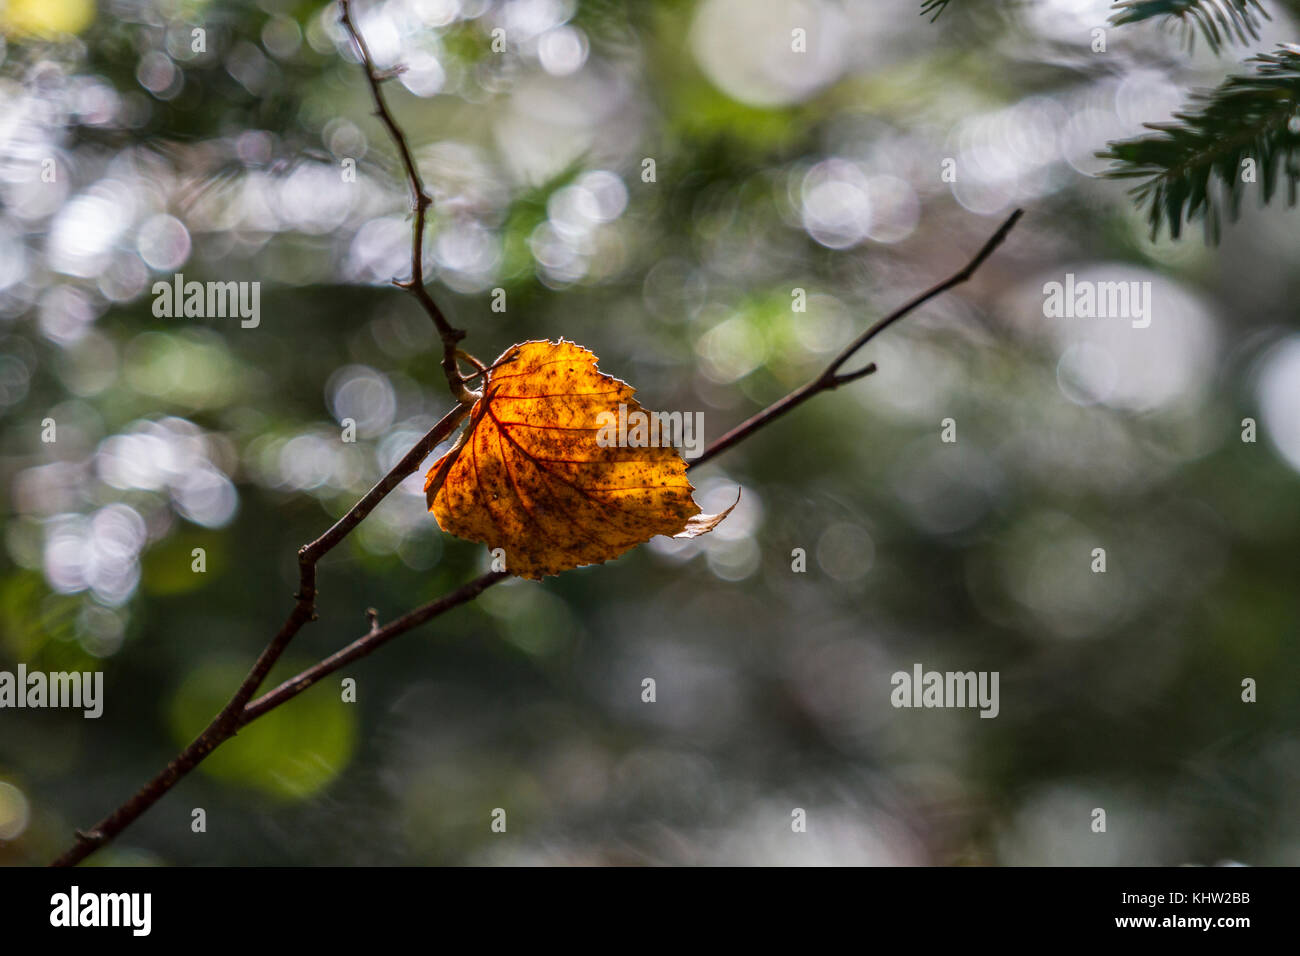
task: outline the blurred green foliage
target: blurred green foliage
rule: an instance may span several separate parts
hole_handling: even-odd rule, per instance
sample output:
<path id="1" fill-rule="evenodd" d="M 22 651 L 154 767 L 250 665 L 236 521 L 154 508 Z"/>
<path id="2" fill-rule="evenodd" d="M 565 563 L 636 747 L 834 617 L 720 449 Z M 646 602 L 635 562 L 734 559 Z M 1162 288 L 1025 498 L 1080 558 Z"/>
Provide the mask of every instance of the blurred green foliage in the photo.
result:
<path id="1" fill-rule="evenodd" d="M 99 862 L 184 864 L 453 863 L 1294 863 L 1300 860 L 1296 549 L 1300 542 L 1300 353 L 1295 308 L 1300 247 L 1289 211 L 1246 204 L 1219 247 L 1149 238 L 1143 218 L 1094 155 L 1235 69 L 1149 23 L 1114 30 L 1106 58 L 1089 53 L 1089 28 L 1108 14 L 1067 4 L 951 4 L 935 22 L 873 3 L 358 1 L 359 22 L 382 67 L 408 66 L 385 85 L 435 199 L 427 245 L 430 288 L 483 360 L 526 338 L 566 337 L 592 349 L 648 408 L 702 412 L 711 439 L 810 378 L 866 324 L 963 264 L 1014 205 L 1029 214 L 973 281 L 892 329 L 864 355 L 880 372 L 803 407 L 692 476 L 707 511 L 744 488 L 741 508 L 707 540 L 648 544 L 616 562 L 543 582 L 508 582 L 341 673 L 244 731 L 98 858 Z M 0 668 L 104 670 L 105 715 L 0 710 L 0 863 L 42 863 L 154 773 L 221 706 L 292 605 L 296 550 L 338 518 L 448 407 L 429 322 L 390 281 L 409 272 L 409 198 L 358 69 L 326 3 L 104 1 L 74 37 L 38 37 L 7 19 L 0 65 L 0 479 Z M 482 548 L 439 534 L 415 480 L 393 495 L 321 565 L 320 619 L 301 633 L 276 680 L 365 633 L 368 606 L 385 622 L 486 570 Z M 890 675 L 917 662 L 929 669 L 1000 671 L 1001 715 L 890 708 Z M 1041 287 L 1065 276 L 1153 283 L 1154 321 L 1046 319 Z M 156 318 L 150 288 L 178 272 L 195 281 L 260 281 L 261 321 Z M 1279 7 L 1257 41 L 1269 50 L 1294 24 Z M 1108 835 L 1087 830 L 1095 806 L 1108 809 Z M 808 809 L 809 832 L 791 833 L 791 808 Z M 191 832 L 192 808 L 207 810 L 209 833 Z M 358 681 L 357 703 L 340 700 L 342 677 Z M 1095 547 L 1107 549 L 1106 574 L 1088 570 Z M 488 829 L 494 808 L 507 810 L 507 834 Z M 1258 703 L 1240 701 L 1246 677 L 1258 681 Z"/>

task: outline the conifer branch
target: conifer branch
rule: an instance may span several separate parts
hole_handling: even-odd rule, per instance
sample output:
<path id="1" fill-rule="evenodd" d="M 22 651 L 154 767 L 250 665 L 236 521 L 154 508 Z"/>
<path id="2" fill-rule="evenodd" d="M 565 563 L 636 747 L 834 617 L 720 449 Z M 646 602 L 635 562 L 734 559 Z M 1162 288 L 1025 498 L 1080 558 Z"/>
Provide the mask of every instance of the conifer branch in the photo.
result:
<path id="1" fill-rule="evenodd" d="M 922 16 L 930 15 L 930 22 L 932 23 L 936 21 L 946 8 L 950 0 L 923 0 L 921 7 L 920 14 Z"/>
<path id="2" fill-rule="evenodd" d="M 1225 202 L 1229 216 L 1235 220 L 1246 188 L 1258 182 L 1262 204 L 1271 200 L 1282 180 L 1287 184 L 1288 205 L 1295 206 L 1300 173 L 1300 47 L 1289 47 L 1248 60 L 1257 67 L 1252 74 L 1233 76 L 1213 90 L 1193 93 L 1189 110 L 1175 114 L 1173 123 L 1146 124 L 1155 134 L 1112 143 L 1097 156 L 1115 161 L 1104 176 L 1114 179 L 1145 178 L 1132 192 L 1140 206 L 1145 205 L 1153 239 L 1164 225 L 1178 239 L 1184 223 L 1203 218 L 1208 239 L 1219 239 Z"/>
<path id="3" fill-rule="evenodd" d="M 1261 21 L 1272 19 L 1257 0 L 1123 0 L 1116 4 L 1110 22 L 1115 26 L 1162 17 L 1166 24 L 1183 32 L 1185 43 L 1189 51 L 1193 50 L 1196 34 L 1200 33 L 1213 51 L 1218 54 L 1225 43 L 1247 44 L 1252 40 L 1259 40 Z"/>

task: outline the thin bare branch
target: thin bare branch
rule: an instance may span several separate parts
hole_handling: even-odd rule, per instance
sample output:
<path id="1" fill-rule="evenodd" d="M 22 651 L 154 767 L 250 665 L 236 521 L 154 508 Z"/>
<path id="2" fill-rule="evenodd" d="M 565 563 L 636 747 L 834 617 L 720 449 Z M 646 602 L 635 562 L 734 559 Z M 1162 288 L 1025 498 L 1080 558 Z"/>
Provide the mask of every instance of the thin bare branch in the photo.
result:
<path id="1" fill-rule="evenodd" d="M 248 721 L 244 717 L 245 707 L 302 626 L 316 618 L 316 565 L 394 489 L 411 474 L 438 444 L 448 438 L 469 412 L 471 406 L 457 405 L 440 420 L 380 481 L 324 534 L 298 551 L 299 585 L 293 609 L 279 631 L 265 648 L 229 702 L 192 743 L 135 794 L 88 831 L 77 831 L 77 842 L 51 865 L 73 866 L 129 826 L 223 742 L 231 737 Z M 389 628 L 413 615 L 407 615 Z"/>
<path id="2" fill-rule="evenodd" d="M 370 654 L 393 639 L 477 597 L 481 592 L 509 576 L 506 572 L 490 572 L 380 628 L 372 615 L 370 632 L 253 701 L 251 697 L 294 634 L 314 615 L 315 563 L 349 533 L 394 488 L 415 470 L 428 454 L 456 428 L 471 409 L 459 404 L 330 530 L 300 551 L 301 583 L 296 606 L 280 632 L 266 648 L 237 693 L 207 729 L 150 782 L 89 832 L 78 832 L 76 844 L 51 865 L 73 866 L 117 835 L 158 800 L 217 747 L 244 726 L 297 696 L 326 676 Z M 688 468 L 701 464 L 726 450 L 820 392 L 831 390 L 875 372 L 875 363 L 845 374 L 838 371 L 856 352 L 885 328 L 937 295 L 967 280 L 1003 241 L 1023 213 L 1017 209 L 964 268 L 875 323 L 844 350 L 818 377 L 712 443 Z"/>
<path id="3" fill-rule="evenodd" d="M 245 708 L 301 627 L 316 619 L 317 563 L 342 540 L 394 489 L 415 471 L 437 444 L 449 437 L 469 413 L 477 394 L 468 389 L 457 365 L 458 343 L 466 333 L 451 326 L 423 285 L 423 237 L 427 209 L 431 204 L 404 134 L 389 112 L 380 84 L 396 72 L 378 73 L 364 40 L 352 18 L 349 0 L 339 0 L 340 19 L 356 45 L 379 117 L 397 146 L 412 194 L 414 212 L 411 280 L 394 283 L 411 292 L 433 320 L 443 344 L 443 367 L 451 393 L 457 404 L 374 487 L 327 531 L 298 551 L 299 585 L 293 609 L 276 635 L 265 647 L 232 697 L 205 729 L 154 778 L 89 831 L 77 831 L 77 842 L 53 865 L 73 865 L 116 836 L 155 803 L 217 747 L 247 723 Z M 472 596 L 470 585 L 383 628 L 375 628 L 373 620 L 369 639 L 400 632 L 429 618 L 419 615 L 442 613 L 446 601 L 462 593 Z"/>
<path id="4" fill-rule="evenodd" d="M 831 390 L 877 371 L 874 362 L 851 373 L 840 373 L 840 368 L 871 340 L 891 325 L 938 295 L 968 280 L 980 266 L 1002 243 L 1023 214 L 1023 210 L 1017 209 L 1009 216 L 969 262 L 959 271 L 921 293 L 872 325 L 845 348 L 815 379 L 784 397 L 731 430 L 709 446 L 692 464 L 700 465 L 750 435 L 754 431 L 787 413 L 821 392 Z"/>
<path id="5" fill-rule="evenodd" d="M 295 697 L 325 677 L 355 661 L 367 656 L 391 640 L 448 611 L 472 600 L 489 587 L 508 577 L 508 572 L 488 572 L 434 601 L 410 612 L 382 627 L 377 628 L 251 702 L 245 707 L 239 721 L 239 727 L 244 726 Z"/>
<path id="6" fill-rule="evenodd" d="M 816 379 L 790 394 L 709 445 L 700 457 L 688 463 L 688 468 L 699 465 L 719 454 L 822 391 L 829 391 L 874 373 L 877 369 L 875 362 L 849 373 L 838 372 L 861 348 L 892 324 L 943 292 L 967 281 L 1004 240 L 1024 212 L 1018 209 L 1009 217 L 961 270 L 915 297 L 868 328 L 836 357 Z M 488 587 L 507 577 L 506 572 L 494 572 L 483 576 L 438 600 L 409 613 L 386 627 L 360 638 L 338 652 L 283 683 L 247 706 L 239 723 L 244 725 L 302 692 L 323 677 L 356 660 L 369 654 L 393 638 L 475 597 Z M 450 465 L 450 455 L 442 470 L 443 476 Z M 434 482 L 440 484 L 440 475 Z"/>
<path id="7" fill-rule="evenodd" d="M 367 45 L 352 16 L 350 0 L 339 0 L 340 20 L 355 44 L 375 104 L 375 114 L 386 128 L 399 154 L 412 195 L 413 221 L 412 234 L 411 275 L 409 280 L 393 280 L 394 284 L 412 294 L 432 320 L 443 343 L 442 365 L 453 400 L 463 404 L 469 402 L 475 397 L 466 387 L 457 363 L 457 344 L 466 334 L 463 330 L 453 327 L 425 287 L 423 268 L 423 244 L 427 211 L 433 199 L 428 195 L 404 133 L 391 114 L 381 84 L 401 71 L 377 71 Z"/>
<path id="8" fill-rule="evenodd" d="M 476 395 L 468 390 L 458 368 L 456 343 L 465 333 L 451 327 L 423 286 L 421 255 L 424 212 L 430 203 L 402 132 L 386 108 L 379 84 L 387 77 L 378 75 L 362 38 L 352 22 L 348 0 L 340 0 L 342 21 L 357 44 L 379 114 L 398 147 L 413 192 L 416 215 L 411 283 L 400 284 L 414 293 L 438 327 L 444 346 L 444 370 L 457 405 L 333 526 L 298 552 L 300 581 L 293 610 L 228 703 L 198 737 L 142 788 L 89 831 L 77 831 L 75 845 L 54 861 L 53 866 L 73 866 L 117 836 L 238 730 L 297 696 L 329 674 L 372 653 L 391 640 L 477 597 L 483 591 L 509 576 L 507 572 L 490 572 L 380 628 L 374 609 L 368 610 L 369 631 L 362 637 L 256 699 L 251 699 L 296 633 L 316 616 L 316 566 L 320 559 L 346 537 L 398 485 L 417 470 L 423 460 L 463 422 Z M 822 391 L 829 391 L 875 372 L 875 363 L 845 374 L 838 370 L 876 335 L 935 296 L 967 280 L 1005 239 L 1023 212 L 1016 210 L 963 269 L 927 290 L 875 323 L 850 344 L 818 377 L 714 441 L 689 467 L 703 464 Z"/>

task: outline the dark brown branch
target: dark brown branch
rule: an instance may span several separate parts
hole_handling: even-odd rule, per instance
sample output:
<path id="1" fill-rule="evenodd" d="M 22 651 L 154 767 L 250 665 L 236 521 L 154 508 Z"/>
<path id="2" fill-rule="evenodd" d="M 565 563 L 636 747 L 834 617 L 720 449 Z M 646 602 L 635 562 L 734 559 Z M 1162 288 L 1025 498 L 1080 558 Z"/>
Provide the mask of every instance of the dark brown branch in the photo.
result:
<path id="1" fill-rule="evenodd" d="M 133 796 L 88 831 L 78 831 L 76 844 L 54 862 L 56 866 L 73 866 L 130 825 L 223 742 L 234 736 L 245 723 L 245 707 L 293 638 L 305 624 L 316 618 L 316 565 L 399 484 L 417 470 L 422 461 L 459 426 L 471 408 L 467 405 L 457 405 L 438 422 L 377 484 L 324 534 L 298 551 L 299 584 L 294 607 L 281 628 L 263 651 L 229 702 L 193 742 Z M 421 612 L 417 611 L 393 623 L 390 628 Z"/>
<path id="2" fill-rule="evenodd" d="M 692 464 L 700 465 L 745 438 L 757 429 L 784 415 L 819 393 L 834 389 L 877 371 L 874 363 L 849 373 L 839 371 L 862 347 L 891 325 L 938 295 L 968 280 L 985 260 L 1000 246 L 1022 215 L 1024 210 L 1017 209 L 1009 216 L 969 262 L 958 272 L 921 293 L 872 325 L 844 349 L 817 378 L 789 394 L 736 427 L 711 444 Z"/>
<path id="3" fill-rule="evenodd" d="M 451 434 L 469 412 L 469 405 L 456 406 L 370 492 L 326 533 L 299 552 L 301 582 L 296 606 L 285 624 L 260 657 L 234 697 L 212 724 L 156 777 L 88 833 L 78 832 L 75 845 L 53 863 L 57 866 L 73 866 L 114 837 L 149 808 L 210 753 L 242 727 L 292 699 L 331 673 L 368 655 L 391 640 L 477 597 L 482 591 L 509 576 L 506 572 L 490 572 L 378 629 L 372 616 L 369 633 L 253 701 L 249 700 L 294 634 L 314 615 L 315 563 L 363 520 L 386 495 L 416 469 L 433 448 Z M 690 466 L 696 466 L 716 456 L 820 392 L 831 390 L 875 372 L 875 363 L 846 374 L 838 370 L 878 333 L 937 295 L 967 280 L 1004 240 L 1023 212 L 1016 210 L 962 270 L 924 292 L 872 325 L 850 345 L 816 378 L 713 442 Z"/>
<path id="4" fill-rule="evenodd" d="M 943 292 L 967 281 L 1004 240 L 1024 212 L 1018 209 L 1009 217 L 961 270 L 918 295 L 868 328 L 843 350 L 818 377 L 743 423 L 714 442 L 687 467 L 697 466 L 728 449 L 761 427 L 777 419 L 817 394 L 857 380 L 876 371 L 874 362 L 847 374 L 839 371 L 861 348 L 892 324 Z M 248 704 L 238 723 L 242 726 L 297 695 L 324 677 L 351 662 L 368 655 L 391 639 L 475 597 L 485 589 L 508 576 L 506 572 L 495 572 L 483 576 L 438 600 L 411 612 L 389 625 L 365 636 Z"/>
<path id="5" fill-rule="evenodd" d="M 325 533 L 299 551 L 300 564 L 309 563 L 314 564 L 353 530 L 389 494 L 408 477 L 415 472 L 436 446 L 448 438 L 471 411 L 472 406 L 462 404 L 454 407 L 361 499 Z"/>
<path id="6" fill-rule="evenodd" d="M 401 70 L 377 72 L 370 52 L 352 17 L 350 0 L 339 0 L 340 20 L 356 46 L 374 102 L 376 116 L 381 120 L 398 151 L 412 195 L 413 220 L 411 278 L 404 281 L 393 280 L 395 285 L 411 293 L 433 321 L 443 344 L 442 365 L 452 397 L 459 403 L 468 403 L 473 397 L 466 387 L 457 363 L 457 343 L 465 337 L 465 332 L 452 326 L 425 287 L 423 271 L 423 245 L 427 209 L 433 203 L 425 188 L 405 135 L 390 112 L 380 84 L 398 74 Z"/>
<path id="7" fill-rule="evenodd" d="M 357 47 L 378 116 L 387 129 L 399 153 L 412 194 L 414 213 L 412 240 L 412 268 L 410 281 L 395 283 L 413 294 L 433 321 L 443 343 L 443 369 L 456 406 L 328 531 L 298 551 L 299 585 L 293 609 L 279 631 L 262 652 L 229 702 L 197 738 L 152 780 L 89 831 L 78 831 L 76 844 L 56 861 L 54 865 L 73 865 L 116 836 L 158 800 L 220 744 L 235 734 L 245 724 L 244 709 L 295 635 L 307 623 L 316 619 L 316 567 L 319 560 L 349 534 L 397 485 L 416 470 L 427 455 L 464 420 L 476 395 L 467 388 L 457 363 L 457 344 L 466 334 L 451 325 L 423 285 L 423 241 L 427 210 L 431 203 L 404 134 L 391 115 L 380 84 L 394 74 L 377 74 L 370 52 L 352 18 L 349 0 L 339 0 L 341 21 Z M 419 610 L 382 629 L 371 628 L 372 638 L 413 617 Z"/>
<path id="8" fill-rule="evenodd" d="M 295 697 L 328 675 L 353 662 L 367 656 L 391 640 L 429 621 L 445 612 L 472 600 L 489 587 L 510 576 L 507 572 L 489 572 L 438 599 L 408 613 L 387 625 L 374 630 L 247 704 L 239 720 L 239 727 L 244 726 Z"/>
<path id="9" fill-rule="evenodd" d="M 843 350 L 816 379 L 796 390 L 712 443 L 689 467 L 697 466 L 728 449 L 760 428 L 782 416 L 820 392 L 835 389 L 877 371 L 874 362 L 847 374 L 839 371 L 860 349 L 888 327 L 938 295 L 968 280 L 985 260 L 1000 246 L 1024 212 L 1018 209 L 1012 213 L 966 265 L 956 273 L 921 293 L 868 328 Z M 239 721 L 240 727 L 302 692 L 325 676 L 369 654 L 390 640 L 452 608 L 471 600 L 488 587 L 509 576 L 504 572 L 495 572 L 480 577 L 438 600 L 409 613 L 386 627 L 375 630 L 247 705 Z"/>
<path id="10" fill-rule="evenodd" d="M 297 696 L 326 676 L 370 654 L 393 639 L 477 597 L 481 592 L 509 576 L 507 572 L 491 572 L 379 628 L 373 614 L 369 633 L 253 701 L 249 700 L 292 637 L 314 614 L 315 563 L 349 533 L 394 488 L 417 468 L 422 460 L 462 422 L 471 408 L 461 403 L 448 413 L 385 477 L 325 534 L 299 551 L 301 581 L 296 606 L 280 632 L 266 648 L 232 700 L 196 740 L 136 794 L 87 833 L 78 831 L 76 844 L 54 862 L 55 866 L 73 866 L 117 835 L 158 800 L 217 747 L 244 726 Z M 874 363 L 845 374 L 838 370 L 878 333 L 934 297 L 968 279 L 1006 237 L 1023 213 L 1017 209 L 962 270 L 927 290 L 875 323 L 850 344 L 819 376 L 715 441 L 689 467 L 704 463 L 822 391 L 832 390 L 876 371 Z"/>
<path id="11" fill-rule="evenodd" d="M 56 861 L 54 865 L 73 865 L 116 836 L 157 801 L 217 747 L 247 723 L 244 709 L 293 638 L 305 624 L 316 619 L 316 566 L 320 559 L 348 535 L 393 489 L 415 471 L 436 445 L 447 438 L 464 419 L 477 395 L 467 388 L 457 363 L 458 343 L 466 333 L 451 326 L 423 284 L 423 240 L 427 210 L 431 203 L 404 134 L 389 112 L 380 84 L 395 73 L 378 74 L 369 51 L 351 16 L 350 0 L 339 0 L 341 21 L 357 47 L 378 116 L 387 129 L 399 153 L 412 194 L 414 213 L 412 240 L 412 265 L 410 281 L 394 283 L 412 293 L 433 321 L 443 343 L 443 369 L 456 406 L 359 501 L 325 533 L 298 551 L 299 585 L 293 609 L 279 631 L 263 650 L 230 701 L 203 731 L 167 767 L 89 831 L 78 831 L 76 844 Z M 493 580 L 473 592 L 471 584 L 442 600 L 407 615 L 387 627 L 377 629 L 373 620 L 369 640 L 400 633 L 455 605 L 443 603 L 463 593 L 468 601 Z"/>

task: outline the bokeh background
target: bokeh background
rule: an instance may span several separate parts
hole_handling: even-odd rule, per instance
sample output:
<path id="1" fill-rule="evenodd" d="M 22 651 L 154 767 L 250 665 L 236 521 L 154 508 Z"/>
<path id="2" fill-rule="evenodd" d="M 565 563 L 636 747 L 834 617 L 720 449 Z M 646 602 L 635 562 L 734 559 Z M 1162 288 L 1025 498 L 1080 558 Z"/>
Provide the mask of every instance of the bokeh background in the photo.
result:
<path id="1" fill-rule="evenodd" d="M 707 511 L 745 490 L 739 509 L 705 540 L 652 542 L 615 562 L 538 583 L 510 581 L 354 666 L 355 705 L 329 680 L 238 736 L 94 861 L 113 864 L 739 863 L 992 864 L 1299 863 L 1300 357 L 1298 212 L 1250 202 L 1220 243 L 1149 238 L 1144 217 L 1095 154 L 1239 67 L 1249 45 L 1214 54 L 1155 21 L 1108 29 L 1106 54 L 1089 47 L 1111 11 L 1105 0 L 952 3 L 933 24 L 914 0 L 675 0 L 357 0 L 357 19 L 380 67 L 407 66 L 386 88 L 435 199 L 426 250 L 431 289 L 485 361 L 522 339 L 565 336 L 590 348 L 652 408 L 703 412 L 710 439 L 806 380 L 865 324 L 961 265 L 1015 206 L 1028 214 L 972 282 L 894 327 L 867 350 L 879 373 L 809 404 L 692 475 Z M 149 777 L 217 710 L 292 605 L 296 550 L 349 507 L 449 406 L 430 322 L 389 280 L 410 270 L 405 185 L 331 4 L 293 1 L 11 0 L 0 9 L 0 669 L 103 670 L 107 705 L 99 721 L 68 711 L 0 711 L 0 863 L 41 864 Z M 276 679 L 365 633 L 367 606 L 387 620 L 485 571 L 485 549 L 440 534 L 413 477 L 321 565 L 321 619 L 299 635 Z M 1001 714 L 891 708 L 889 675 L 918 661 L 928 669 L 1000 671 Z M 188 279 L 261 282 L 261 324 L 153 316 L 151 284 L 179 272 Z M 1154 321 L 1044 318 L 1042 285 L 1065 277 L 1152 282 Z M 1272 6 L 1257 50 L 1298 35 L 1288 8 Z M 1106 809 L 1108 833 L 1091 833 L 1091 808 Z M 495 807 L 508 811 L 508 833 L 489 832 Z M 1258 680 L 1258 703 L 1241 702 L 1243 678 Z M 207 810 L 208 833 L 191 833 L 193 808 Z M 956 420 L 958 442 L 940 442 L 942 419 Z M 1107 549 L 1107 573 L 1090 572 L 1095 547 Z M 791 832 L 794 807 L 808 811 L 807 833 Z M 642 678 L 657 680 L 657 702 L 641 702 Z M 206 549 L 207 573 L 191 572 L 193 548 Z M 1258 422 L 1258 442 L 1241 441 L 1243 418 Z M 806 29 L 807 53 L 791 51 L 793 28 Z M 357 421 L 357 442 L 341 442 L 342 419 Z"/>

